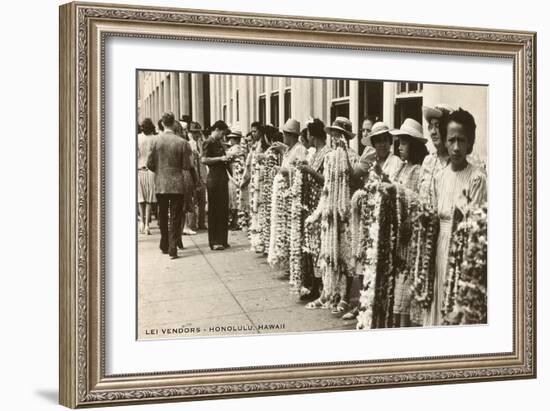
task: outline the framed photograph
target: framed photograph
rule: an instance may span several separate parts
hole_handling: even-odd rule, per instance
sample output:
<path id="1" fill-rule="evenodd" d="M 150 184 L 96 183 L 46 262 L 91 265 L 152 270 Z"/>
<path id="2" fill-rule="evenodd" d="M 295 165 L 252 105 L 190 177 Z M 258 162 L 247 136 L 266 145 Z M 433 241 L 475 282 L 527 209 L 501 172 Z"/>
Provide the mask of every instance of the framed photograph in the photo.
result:
<path id="1" fill-rule="evenodd" d="M 60 349 L 60 403 L 71 408 L 148 402 L 175 401 L 528 378 L 536 377 L 536 33 L 438 26 L 85 3 L 70 3 L 60 7 Z"/>

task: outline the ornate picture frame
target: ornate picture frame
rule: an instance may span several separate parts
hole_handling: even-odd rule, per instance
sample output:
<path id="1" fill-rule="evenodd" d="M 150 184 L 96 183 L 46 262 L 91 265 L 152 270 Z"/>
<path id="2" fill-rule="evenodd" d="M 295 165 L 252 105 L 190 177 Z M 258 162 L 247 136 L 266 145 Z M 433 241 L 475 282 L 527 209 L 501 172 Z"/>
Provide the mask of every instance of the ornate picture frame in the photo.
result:
<path id="1" fill-rule="evenodd" d="M 71 408 L 150 402 L 191 400 L 359 389 L 515 379 L 536 377 L 536 33 L 486 29 L 322 19 L 310 17 L 282 16 L 73 2 L 60 7 L 60 289 L 60 403 Z M 105 77 L 105 41 L 111 37 L 125 37 L 149 39 L 193 40 L 236 43 L 384 51 L 441 55 L 495 57 L 513 60 L 513 136 L 514 220 L 513 351 L 472 355 L 267 366 L 202 370 L 110 375 L 105 372 L 105 257 Z"/>

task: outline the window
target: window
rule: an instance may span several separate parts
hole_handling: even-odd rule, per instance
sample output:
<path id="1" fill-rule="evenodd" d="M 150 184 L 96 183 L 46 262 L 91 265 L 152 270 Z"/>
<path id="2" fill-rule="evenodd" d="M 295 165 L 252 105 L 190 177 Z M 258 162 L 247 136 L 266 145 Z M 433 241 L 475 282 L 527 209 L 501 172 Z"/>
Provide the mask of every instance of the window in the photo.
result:
<path id="1" fill-rule="evenodd" d="M 398 88 L 399 95 L 400 94 L 418 93 L 422 92 L 423 88 L 423 83 L 415 82 L 400 82 Z"/>
<path id="2" fill-rule="evenodd" d="M 285 89 L 284 100 L 284 117 L 285 121 L 289 119 L 292 115 L 291 108 L 291 90 L 290 89 L 286 90 Z"/>
<path id="3" fill-rule="evenodd" d="M 349 80 L 345 80 L 341 79 L 339 80 L 335 80 L 334 83 L 334 98 L 339 98 L 348 97 L 349 95 L 349 90 L 350 86 L 349 84 Z"/>
<path id="4" fill-rule="evenodd" d="M 270 103 L 270 115 L 271 123 L 272 123 L 274 127 L 278 128 L 279 126 L 279 92 L 271 94 Z"/>
<path id="5" fill-rule="evenodd" d="M 259 97 L 259 120 L 261 124 L 265 125 L 266 123 L 266 99 L 265 95 Z"/>

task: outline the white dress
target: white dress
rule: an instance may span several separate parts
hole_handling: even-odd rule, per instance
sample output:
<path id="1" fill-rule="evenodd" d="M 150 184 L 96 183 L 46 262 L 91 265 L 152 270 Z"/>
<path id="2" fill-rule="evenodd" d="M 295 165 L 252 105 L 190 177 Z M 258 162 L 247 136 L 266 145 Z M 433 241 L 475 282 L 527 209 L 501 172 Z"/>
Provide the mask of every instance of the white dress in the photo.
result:
<path id="1" fill-rule="evenodd" d="M 440 221 L 440 228 L 437 245 L 435 268 L 434 293 L 432 305 L 425 318 L 424 325 L 441 325 L 443 320 L 441 313 L 443 306 L 445 288 L 447 277 L 447 266 L 453 227 L 453 216 L 456 208 L 460 209 L 463 213 L 467 207 L 477 207 L 486 201 L 487 193 L 486 175 L 481 169 L 468 163 L 464 169 L 459 171 L 453 171 L 449 164 L 435 179 L 435 202 Z"/>

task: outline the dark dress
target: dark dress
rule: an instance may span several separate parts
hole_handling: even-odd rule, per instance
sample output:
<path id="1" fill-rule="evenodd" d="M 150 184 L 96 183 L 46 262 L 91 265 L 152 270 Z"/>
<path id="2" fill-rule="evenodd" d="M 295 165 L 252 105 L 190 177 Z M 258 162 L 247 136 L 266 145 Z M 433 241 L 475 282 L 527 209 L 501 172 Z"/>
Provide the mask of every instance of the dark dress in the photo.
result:
<path id="1" fill-rule="evenodd" d="M 229 205 L 227 164 L 219 162 L 208 166 L 207 185 L 208 217 L 208 226 L 209 244 L 211 248 L 216 245 L 228 246 L 228 223 Z M 213 138 L 209 138 L 204 142 L 203 149 L 203 157 L 208 158 L 225 156 L 225 150 L 221 143 Z"/>

